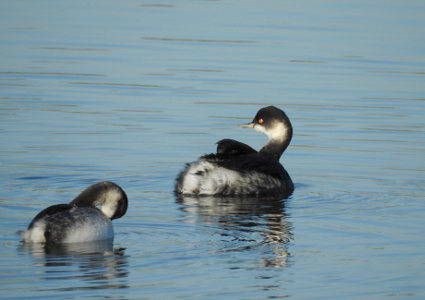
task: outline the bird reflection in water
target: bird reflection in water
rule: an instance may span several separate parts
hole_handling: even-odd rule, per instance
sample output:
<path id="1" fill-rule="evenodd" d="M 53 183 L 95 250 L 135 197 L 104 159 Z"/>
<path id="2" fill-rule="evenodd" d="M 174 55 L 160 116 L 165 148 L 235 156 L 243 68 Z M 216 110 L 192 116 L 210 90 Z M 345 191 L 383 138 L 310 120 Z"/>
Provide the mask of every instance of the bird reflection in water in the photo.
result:
<path id="1" fill-rule="evenodd" d="M 226 238 L 227 243 L 218 252 L 224 252 L 247 251 L 260 249 L 260 253 L 261 259 L 256 263 L 261 267 L 283 267 L 288 264 L 289 254 L 287 247 L 292 238 L 291 225 L 285 212 L 285 199 L 266 197 L 235 197 L 195 196 L 177 195 L 177 203 L 181 204 L 181 210 L 185 212 L 185 221 L 190 222 L 190 221 L 199 222 L 209 228 L 213 227 L 219 229 L 219 234 L 224 237 L 230 237 L 230 240 Z"/>
<path id="2" fill-rule="evenodd" d="M 125 248 L 113 249 L 113 239 L 100 241 L 80 243 L 73 243 L 54 245 L 45 245 L 41 243 L 23 243 L 20 247 L 20 252 L 26 252 L 31 254 L 36 261 L 34 266 L 39 267 L 46 276 L 40 276 L 44 280 L 55 279 L 79 279 L 79 286 L 73 286 L 65 285 L 55 288 L 55 290 L 68 290 L 117 289 L 128 288 L 127 280 L 128 274 L 128 258 L 125 254 Z M 78 266 L 77 270 L 72 266 Z"/>

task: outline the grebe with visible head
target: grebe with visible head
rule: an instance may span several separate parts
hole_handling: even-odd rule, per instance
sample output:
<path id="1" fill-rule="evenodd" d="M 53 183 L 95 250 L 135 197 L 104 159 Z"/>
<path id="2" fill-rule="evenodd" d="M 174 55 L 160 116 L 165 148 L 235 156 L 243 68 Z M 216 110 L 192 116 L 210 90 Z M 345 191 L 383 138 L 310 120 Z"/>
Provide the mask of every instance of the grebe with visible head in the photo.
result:
<path id="1" fill-rule="evenodd" d="M 217 153 L 202 156 L 198 161 L 187 164 L 185 168 L 178 176 L 176 180 L 175 193 L 182 195 L 213 195 L 232 196 L 239 195 L 272 196 L 287 197 L 293 192 L 294 186 L 290 177 L 279 161 L 282 154 L 288 146 L 292 138 L 293 131 L 291 123 L 284 111 L 273 106 L 268 106 L 259 110 L 251 123 L 241 126 L 248 128 L 253 128 L 257 131 L 266 134 L 269 139 L 265 146 L 258 152 L 246 144 L 230 139 L 223 139 L 218 142 Z"/>
<path id="2" fill-rule="evenodd" d="M 59 204 L 48 207 L 36 215 L 29 225 L 27 230 L 20 231 L 21 238 L 26 242 L 53 244 L 71 243 L 96 241 L 112 239 L 114 234 L 111 220 L 122 217 L 127 212 L 128 202 L 127 195 L 121 187 L 114 183 L 105 181 L 90 186 L 77 196 L 73 201 L 68 204 Z M 101 205 L 101 210 L 96 207 Z"/>

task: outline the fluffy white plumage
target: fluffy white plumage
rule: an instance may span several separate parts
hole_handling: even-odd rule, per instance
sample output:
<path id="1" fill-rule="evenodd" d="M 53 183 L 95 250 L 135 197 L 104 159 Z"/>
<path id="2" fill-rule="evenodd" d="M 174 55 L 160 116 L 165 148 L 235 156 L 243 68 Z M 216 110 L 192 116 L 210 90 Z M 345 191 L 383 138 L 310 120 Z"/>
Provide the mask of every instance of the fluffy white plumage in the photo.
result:
<path id="1" fill-rule="evenodd" d="M 274 190 L 280 190 L 285 188 L 282 182 L 277 178 L 258 172 L 252 171 L 248 173 L 243 173 L 219 166 L 204 159 L 199 160 L 189 164 L 184 174 L 180 190 L 182 195 L 218 195 L 230 195 L 247 194 L 255 195 L 263 189 Z"/>
<path id="2" fill-rule="evenodd" d="M 46 224 L 44 220 L 43 221 L 37 222 L 36 222 L 32 228 L 27 230 L 23 230 L 19 232 L 20 236 L 23 238 L 24 242 L 35 243 L 42 243 L 46 242 L 45 236 L 44 234 L 45 230 L 45 226 Z"/>
<path id="3" fill-rule="evenodd" d="M 238 172 L 223 168 L 201 159 L 198 161 L 191 164 L 188 169 L 182 185 L 182 194 L 191 194 L 210 195 L 222 193 L 224 188 L 229 186 L 243 179 Z"/>

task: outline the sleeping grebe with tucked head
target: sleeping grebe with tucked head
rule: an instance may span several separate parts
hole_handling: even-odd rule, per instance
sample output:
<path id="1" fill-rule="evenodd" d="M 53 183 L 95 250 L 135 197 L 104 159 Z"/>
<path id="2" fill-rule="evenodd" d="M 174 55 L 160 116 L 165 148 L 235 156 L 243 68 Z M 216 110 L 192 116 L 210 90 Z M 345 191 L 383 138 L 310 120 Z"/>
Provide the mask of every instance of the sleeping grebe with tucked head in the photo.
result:
<path id="1" fill-rule="evenodd" d="M 36 215 L 29 225 L 27 229 L 19 232 L 25 242 L 53 244 L 88 242 L 112 239 L 114 234 L 111 220 L 122 217 L 127 212 L 128 202 L 127 195 L 121 187 L 112 182 L 105 181 L 90 186 L 81 193 L 72 201 L 68 204 L 59 204 L 48 207 Z M 96 207 L 101 205 L 101 210 Z"/>
<path id="2" fill-rule="evenodd" d="M 185 168 L 178 176 L 176 180 L 175 192 L 179 195 L 209 195 L 232 196 L 242 195 L 251 196 L 270 196 L 287 197 L 293 192 L 294 186 L 290 177 L 279 161 L 282 154 L 288 146 L 292 138 L 293 131 L 291 123 L 284 111 L 273 106 L 269 106 L 260 109 L 251 123 L 241 126 L 247 128 L 252 128 L 259 132 L 266 134 L 269 139 L 265 146 L 258 152 L 246 144 L 230 139 L 223 139 L 218 142 L 217 152 L 200 157 L 198 161 L 187 164 Z"/>

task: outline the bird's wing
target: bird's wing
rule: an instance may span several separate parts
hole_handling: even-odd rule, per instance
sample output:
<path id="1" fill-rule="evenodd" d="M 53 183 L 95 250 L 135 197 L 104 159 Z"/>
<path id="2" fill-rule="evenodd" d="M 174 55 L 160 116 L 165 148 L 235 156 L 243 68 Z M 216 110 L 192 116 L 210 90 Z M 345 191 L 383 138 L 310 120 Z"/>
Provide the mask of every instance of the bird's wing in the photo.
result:
<path id="1" fill-rule="evenodd" d="M 238 141 L 231 139 L 223 139 L 217 142 L 217 155 L 235 156 L 249 154 L 253 153 L 257 153 L 257 151 L 248 145 Z"/>

